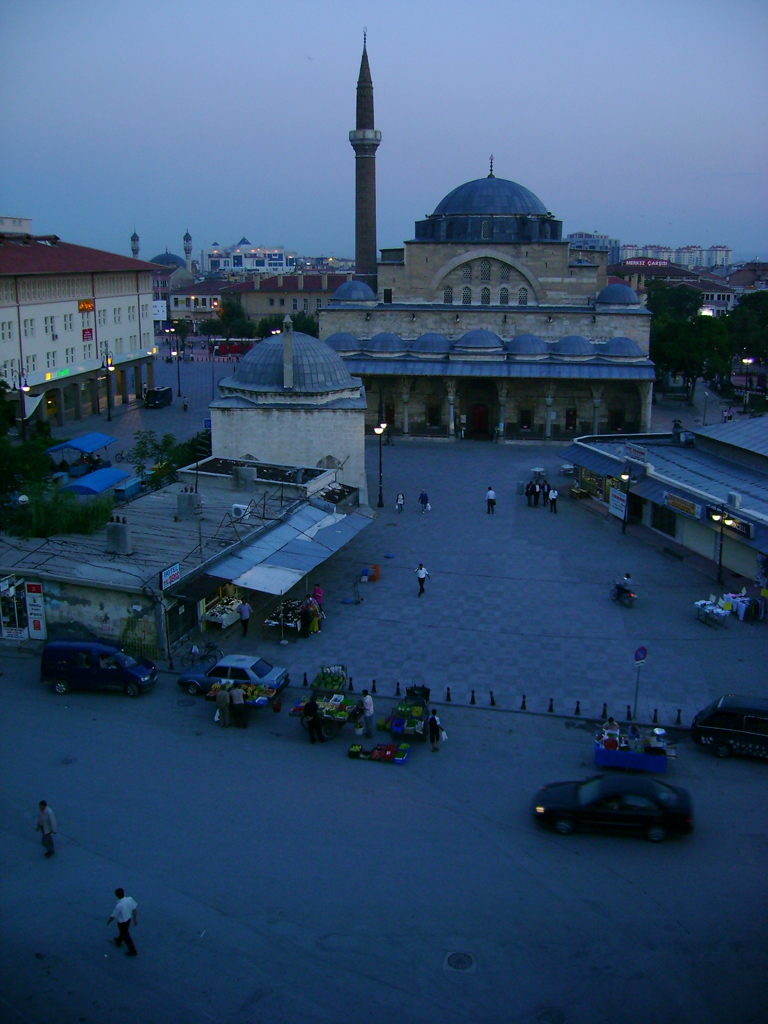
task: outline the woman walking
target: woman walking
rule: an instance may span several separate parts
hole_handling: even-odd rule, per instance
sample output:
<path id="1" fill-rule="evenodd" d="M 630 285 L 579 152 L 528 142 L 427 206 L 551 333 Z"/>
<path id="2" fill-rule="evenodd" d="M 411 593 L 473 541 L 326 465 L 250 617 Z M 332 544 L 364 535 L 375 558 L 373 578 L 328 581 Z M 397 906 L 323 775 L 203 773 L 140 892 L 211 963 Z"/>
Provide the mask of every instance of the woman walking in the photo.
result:
<path id="1" fill-rule="evenodd" d="M 429 732 L 429 738 L 432 745 L 432 752 L 439 752 L 440 731 L 440 721 L 436 714 L 436 710 L 433 708 L 431 714 L 428 720 Z"/>

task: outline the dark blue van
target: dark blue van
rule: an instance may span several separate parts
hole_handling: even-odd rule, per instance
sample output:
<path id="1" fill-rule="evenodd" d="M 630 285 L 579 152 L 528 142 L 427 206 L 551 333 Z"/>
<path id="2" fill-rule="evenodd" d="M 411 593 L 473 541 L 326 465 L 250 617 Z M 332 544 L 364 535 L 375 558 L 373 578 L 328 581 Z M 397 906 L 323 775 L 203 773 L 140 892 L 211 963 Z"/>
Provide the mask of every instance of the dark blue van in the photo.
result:
<path id="1" fill-rule="evenodd" d="M 65 694 L 74 689 L 89 690 L 112 690 L 124 692 L 128 697 L 134 697 L 154 687 L 157 673 L 155 664 L 147 659 L 136 659 L 119 646 L 92 640 L 47 642 L 42 655 L 41 666 L 41 681 L 53 684 L 54 693 Z"/>

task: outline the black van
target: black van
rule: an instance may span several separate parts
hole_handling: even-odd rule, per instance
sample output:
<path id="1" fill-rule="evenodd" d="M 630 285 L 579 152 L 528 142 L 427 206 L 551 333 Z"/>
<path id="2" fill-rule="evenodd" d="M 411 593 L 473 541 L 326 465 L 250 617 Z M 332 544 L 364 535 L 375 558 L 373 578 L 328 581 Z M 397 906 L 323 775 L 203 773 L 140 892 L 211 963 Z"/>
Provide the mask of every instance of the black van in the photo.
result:
<path id="1" fill-rule="evenodd" d="M 154 663 L 146 659 L 136 659 L 118 646 L 91 640 L 77 641 L 52 641 L 46 644 L 41 659 L 41 681 L 52 683 L 54 692 L 58 694 L 66 694 L 72 689 L 122 691 L 131 698 L 154 687 L 157 671 Z"/>
<path id="2" fill-rule="evenodd" d="M 710 748 L 716 756 L 723 758 L 735 753 L 768 758 L 768 699 L 726 694 L 697 714 L 692 721 L 691 734 L 694 741 Z"/>
<path id="3" fill-rule="evenodd" d="M 144 400 L 144 406 L 148 408 L 160 408 L 170 405 L 173 399 L 173 389 L 168 386 L 158 386 L 160 387 L 151 388 L 147 390 Z"/>

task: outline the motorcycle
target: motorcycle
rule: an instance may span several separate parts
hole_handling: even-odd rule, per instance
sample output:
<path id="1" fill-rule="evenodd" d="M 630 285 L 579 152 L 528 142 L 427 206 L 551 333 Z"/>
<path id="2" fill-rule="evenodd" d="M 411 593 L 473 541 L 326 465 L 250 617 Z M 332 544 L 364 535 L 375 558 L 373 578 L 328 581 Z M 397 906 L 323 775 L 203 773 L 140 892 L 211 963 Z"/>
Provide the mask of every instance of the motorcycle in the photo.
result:
<path id="1" fill-rule="evenodd" d="M 630 608 L 633 606 L 636 596 L 630 586 L 620 581 L 615 581 L 610 594 L 612 600 L 622 603 L 625 607 Z"/>

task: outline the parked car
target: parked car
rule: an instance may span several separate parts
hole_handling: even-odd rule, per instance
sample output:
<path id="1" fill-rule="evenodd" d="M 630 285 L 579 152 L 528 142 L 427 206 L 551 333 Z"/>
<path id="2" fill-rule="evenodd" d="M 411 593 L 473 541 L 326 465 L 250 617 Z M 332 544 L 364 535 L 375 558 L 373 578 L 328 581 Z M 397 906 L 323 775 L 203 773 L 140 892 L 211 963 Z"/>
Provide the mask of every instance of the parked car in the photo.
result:
<path id="1" fill-rule="evenodd" d="M 552 826 L 558 833 L 565 835 L 577 828 L 608 830 L 630 833 L 643 833 L 651 841 L 660 842 L 670 833 L 684 833 L 692 830 L 692 803 L 690 795 L 686 790 L 652 778 L 637 776 L 596 776 L 583 781 L 551 783 L 538 791 L 532 805 L 533 816 L 539 822 Z"/>
<path id="2" fill-rule="evenodd" d="M 170 405 L 173 399 L 173 389 L 168 386 L 160 386 L 148 389 L 144 398 L 144 406 L 147 408 L 159 408 Z"/>
<path id="3" fill-rule="evenodd" d="M 136 659 L 119 646 L 92 640 L 69 640 L 65 641 L 52 641 L 46 644 L 41 659 L 41 681 L 52 683 L 55 693 L 62 695 L 74 689 L 91 690 L 120 690 L 131 698 L 154 687 L 157 673 L 155 664 L 147 659 Z"/>
<path id="4" fill-rule="evenodd" d="M 734 753 L 768 758 L 768 699 L 726 694 L 695 715 L 691 729 L 691 734 L 694 741 L 707 747 L 718 757 L 723 758 Z"/>
<path id="5" fill-rule="evenodd" d="M 240 682 L 260 685 L 272 688 L 279 692 L 289 685 L 290 677 L 286 668 L 273 665 L 255 655 L 229 655 L 221 658 L 212 666 L 208 668 L 198 666 L 186 670 L 178 677 L 178 684 L 191 695 L 207 694 L 215 682 Z"/>

